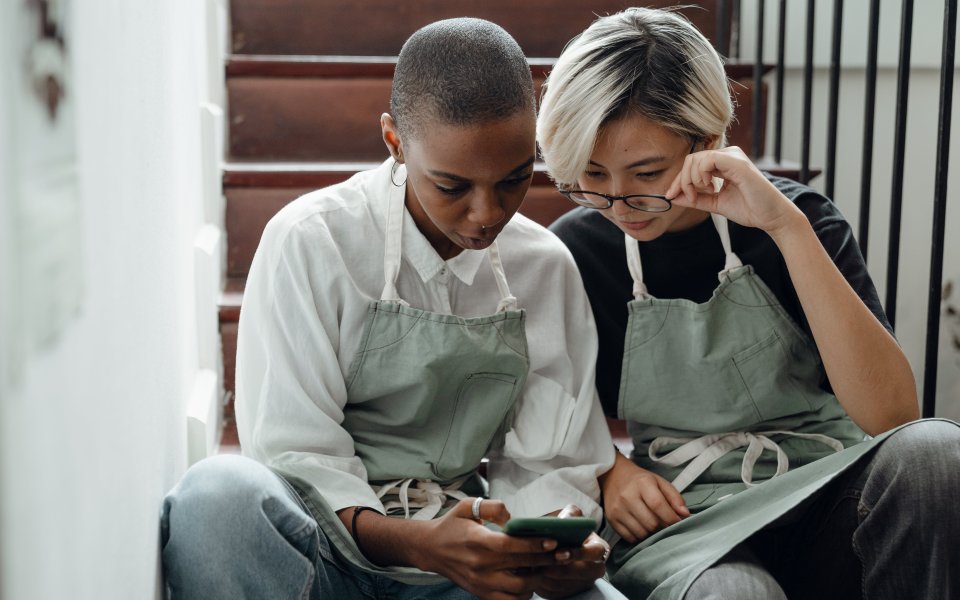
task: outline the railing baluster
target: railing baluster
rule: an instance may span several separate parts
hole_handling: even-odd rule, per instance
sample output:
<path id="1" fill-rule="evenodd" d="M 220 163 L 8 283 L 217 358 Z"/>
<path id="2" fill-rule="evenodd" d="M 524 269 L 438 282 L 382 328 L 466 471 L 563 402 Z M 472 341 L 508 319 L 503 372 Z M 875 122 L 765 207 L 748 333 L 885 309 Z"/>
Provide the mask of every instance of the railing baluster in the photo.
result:
<path id="1" fill-rule="evenodd" d="M 827 140 L 827 149 L 825 171 L 825 192 L 828 198 L 834 198 L 834 191 L 836 164 L 836 152 L 839 93 L 842 23 L 843 15 L 843 0 L 834 0 L 834 11 L 833 16 L 830 73 L 828 119 Z"/>
<path id="2" fill-rule="evenodd" d="M 802 136 L 800 179 L 802 183 L 808 183 L 810 179 L 810 152 L 812 105 L 812 81 L 813 67 L 815 0 L 807 0 L 806 44 L 805 51 L 804 80 Z"/>
<path id="3" fill-rule="evenodd" d="M 776 164 L 780 164 L 782 159 L 783 100 L 785 75 L 784 71 L 785 67 L 786 13 L 787 9 L 786 0 L 780 0 L 778 20 L 778 41 L 777 64 L 776 97 L 774 136 L 774 159 Z"/>
<path id="4" fill-rule="evenodd" d="M 879 18 L 879 0 L 872 0 L 868 19 L 869 23 L 869 32 L 866 70 L 863 144 L 862 153 L 861 186 L 858 237 L 859 246 L 865 262 L 867 262 L 870 213 L 874 120 L 877 68 L 877 57 Z"/>
<path id="5" fill-rule="evenodd" d="M 729 0 L 719 0 L 717 14 L 717 29 L 718 44 L 717 49 L 720 55 L 726 60 L 729 55 L 729 31 L 728 27 L 729 5 Z"/>
<path id="6" fill-rule="evenodd" d="M 753 96 L 752 119 L 752 144 L 751 153 L 754 158 L 761 157 L 762 143 L 761 137 L 763 117 L 762 103 L 763 97 L 762 92 L 763 56 L 765 9 L 766 0 L 758 0 L 757 33 L 755 60 L 753 67 Z"/>
<path id="7" fill-rule="evenodd" d="M 913 0 L 902 0 L 900 52 L 899 57 L 892 184 L 886 286 L 886 294 L 885 311 L 891 325 L 895 327 L 898 284 L 898 276 L 902 206 L 903 178 L 904 170 L 911 48 L 912 40 Z"/>
<path id="8" fill-rule="evenodd" d="M 929 286 L 922 414 L 925 419 L 935 416 L 940 312 L 947 192 L 954 71 L 957 10 L 957 0 L 945 0 L 944 16 L 939 115 L 937 133 L 937 144 L 931 262 Z"/>
<path id="9" fill-rule="evenodd" d="M 733 0 L 733 27 L 731 36 L 734 42 L 732 50 L 734 58 L 738 60 L 742 57 L 741 50 L 742 17 L 742 4 L 740 0 Z"/>

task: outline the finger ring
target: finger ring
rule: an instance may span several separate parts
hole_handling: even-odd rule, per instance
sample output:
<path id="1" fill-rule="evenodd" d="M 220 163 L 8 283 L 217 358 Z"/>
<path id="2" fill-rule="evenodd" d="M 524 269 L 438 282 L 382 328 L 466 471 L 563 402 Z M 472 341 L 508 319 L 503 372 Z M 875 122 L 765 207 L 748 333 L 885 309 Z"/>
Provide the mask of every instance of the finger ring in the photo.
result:
<path id="1" fill-rule="evenodd" d="M 473 500 L 472 506 L 472 514 L 475 520 L 482 520 L 480 514 L 480 506 L 484 499 L 482 497 L 478 497 Z"/>

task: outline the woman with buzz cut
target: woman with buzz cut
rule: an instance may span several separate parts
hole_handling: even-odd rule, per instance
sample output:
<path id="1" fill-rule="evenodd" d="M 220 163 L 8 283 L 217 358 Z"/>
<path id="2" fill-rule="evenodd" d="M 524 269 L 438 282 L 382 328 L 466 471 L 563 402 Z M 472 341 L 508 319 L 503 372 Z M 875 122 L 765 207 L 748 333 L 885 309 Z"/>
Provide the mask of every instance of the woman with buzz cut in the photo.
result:
<path id="1" fill-rule="evenodd" d="M 601 579 L 609 546 L 594 533 L 577 547 L 562 547 L 545 536 L 521 538 L 496 531 L 512 517 L 601 517 L 597 479 L 614 461 L 613 445 L 596 397 L 593 372 L 597 346 L 595 328 L 577 267 L 557 237 L 516 213 L 530 183 L 535 161 L 535 102 L 529 65 L 515 41 L 501 27 L 475 18 L 434 22 L 413 34 L 403 47 L 396 66 L 389 112 L 379 122 L 390 159 L 342 183 L 307 194 L 285 207 L 268 223 L 249 272 L 239 326 L 236 415 L 243 457 L 219 456 L 196 463 L 165 500 L 162 527 L 164 569 L 172 598 L 338 598 L 565 598 L 623 598 Z M 477 473 L 483 457 L 489 458 L 486 480 Z"/>
<path id="2" fill-rule="evenodd" d="M 545 83 L 538 122 L 538 141 L 550 174 L 565 195 L 580 206 L 551 226 L 571 251 L 581 271 L 598 327 L 597 385 L 606 413 L 625 419 L 635 446 L 631 457 L 618 456 L 614 468 L 600 477 L 609 539 L 617 542 L 610 560 L 611 582 L 632 598 L 879 598 L 960 598 L 960 426 L 945 420 L 919 421 L 914 377 L 884 314 L 848 223 L 831 201 L 805 185 L 761 173 L 739 148 L 726 146 L 725 134 L 732 119 L 731 94 L 721 59 L 708 41 L 677 12 L 635 8 L 599 19 L 567 45 Z"/>

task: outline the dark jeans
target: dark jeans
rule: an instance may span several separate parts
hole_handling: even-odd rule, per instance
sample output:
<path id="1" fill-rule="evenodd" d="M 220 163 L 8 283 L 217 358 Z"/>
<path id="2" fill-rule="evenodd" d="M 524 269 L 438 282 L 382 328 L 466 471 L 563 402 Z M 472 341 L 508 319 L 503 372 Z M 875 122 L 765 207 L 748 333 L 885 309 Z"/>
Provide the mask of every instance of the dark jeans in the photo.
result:
<path id="1" fill-rule="evenodd" d="M 869 458 L 854 466 L 815 497 L 747 541 L 697 578 L 685 596 L 686 600 L 715 598 L 876 599 L 960 599 L 960 425 L 942 421 L 921 421 L 905 427 L 880 444 Z"/>

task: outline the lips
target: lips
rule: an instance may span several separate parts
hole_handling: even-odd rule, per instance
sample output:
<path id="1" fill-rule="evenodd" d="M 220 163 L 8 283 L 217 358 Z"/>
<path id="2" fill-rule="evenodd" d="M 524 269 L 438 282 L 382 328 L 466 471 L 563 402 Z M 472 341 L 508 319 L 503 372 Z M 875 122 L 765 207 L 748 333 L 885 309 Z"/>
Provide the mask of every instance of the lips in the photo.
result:
<path id="1" fill-rule="evenodd" d="M 623 228 L 635 231 L 644 229 L 652 223 L 655 219 L 650 219 L 645 221 L 633 222 L 619 221 L 619 225 Z"/>
<path id="2" fill-rule="evenodd" d="M 489 235 L 482 238 L 475 238 L 463 236 L 460 236 L 464 248 L 472 250 L 482 250 L 488 248 L 494 241 L 497 235 Z"/>

